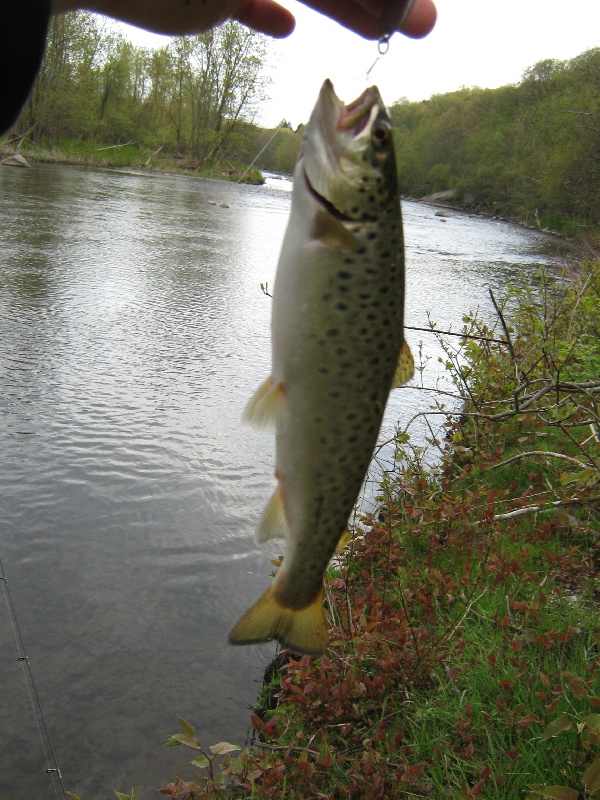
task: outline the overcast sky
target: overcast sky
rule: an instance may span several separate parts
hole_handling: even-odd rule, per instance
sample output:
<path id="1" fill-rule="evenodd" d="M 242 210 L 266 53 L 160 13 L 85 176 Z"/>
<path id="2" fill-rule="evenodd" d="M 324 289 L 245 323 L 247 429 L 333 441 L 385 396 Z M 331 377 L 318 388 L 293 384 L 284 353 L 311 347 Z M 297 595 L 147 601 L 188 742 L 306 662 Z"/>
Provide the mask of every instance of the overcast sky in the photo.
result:
<path id="1" fill-rule="evenodd" d="M 377 43 L 368 42 L 293 0 L 278 0 L 292 11 L 297 19 L 296 31 L 287 39 L 273 42 L 270 48 L 271 99 L 263 108 L 256 123 L 272 128 L 285 118 L 295 127 L 308 119 L 323 80 L 330 77 L 340 98 L 349 103 L 369 85 L 377 84 L 386 103 L 390 104 L 402 97 L 418 100 L 466 86 L 494 87 L 518 82 L 526 68 L 545 58 L 566 60 L 588 49 L 600 46 L 600 0 L 505 0 L 493 2 L 486 0 L 436 0 L 439 13 L 436 28 L 427 38 L 415 41 L 398 34 L 393 37 L 388 53 L 378 61 L 367 80 L 366 73 L 378 56 Z M 137 44 L 152 45 L 166 40 L 128 28 L 128 32 Z"/>

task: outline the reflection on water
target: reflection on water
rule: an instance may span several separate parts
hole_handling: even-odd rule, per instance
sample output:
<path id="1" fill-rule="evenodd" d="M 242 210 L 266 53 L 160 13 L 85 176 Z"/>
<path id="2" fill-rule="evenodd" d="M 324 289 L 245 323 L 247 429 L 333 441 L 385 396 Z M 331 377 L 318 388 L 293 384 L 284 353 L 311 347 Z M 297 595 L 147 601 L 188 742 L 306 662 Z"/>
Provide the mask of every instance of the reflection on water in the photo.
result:
<path id="1" fill-rule="evenodd" d="M 0 549 L 36 682 L 68 789 L 91 799 L 135 785 L 143 797 L 168 780 L 185 754 L 160 746 L 177 726 L 176 713 L 192 720 L 206 745 L 224 739 L 244 744 L 250 706 L 273 647 L 230 648 L 225 642 L 228 628 L 269 583 L 269 554 L 253 544 L 254 525 L 272 489 L 273 441 L 241 427 L 239 420 L 245 401 L 268 372 L 270 300 L 260 292 L 260 282 L 272 282 L 291 199 L 286 184 L 251 187 L 173 177 L 161 178 L 57 167 L 37 167 L 30 170 L 0 169 L 0 445 Z M 480 306 L 489 316 L 488 286 L 500 291 L 509 282 L 526 283 L 557 249 L 549 238 L 502 223 L 454 215 L 442 222 L 429 207 L 407 203 L 404 210 L 408 254 L 407 325 L 426 325 L 428 310 L 441 328 L 461 326 L 463 313 Z M 0 611 L 0 795 L 49 795 L 45 763 L 6 613 Z M 384 435 L 431 401 L 411 388 L 394 393 L 386 416 Z M 424 353 L 432 356 L 430 382 L 434 384 L 438 351 L 433 337 L 424 337 Z"/>

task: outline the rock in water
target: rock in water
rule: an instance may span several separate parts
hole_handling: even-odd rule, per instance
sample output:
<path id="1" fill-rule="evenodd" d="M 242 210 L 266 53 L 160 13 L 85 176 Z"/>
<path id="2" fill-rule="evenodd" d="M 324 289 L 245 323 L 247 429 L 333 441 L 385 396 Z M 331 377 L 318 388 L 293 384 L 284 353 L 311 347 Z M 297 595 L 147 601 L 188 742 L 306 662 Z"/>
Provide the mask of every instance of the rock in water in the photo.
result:
<path id="1" fill-rule="evenodd" d="M 29 167 L 31 166 L 27 160 L 20 154 L 16 154 L 4 158 L 1 162 L 3 165 L 21 167 Z"/>

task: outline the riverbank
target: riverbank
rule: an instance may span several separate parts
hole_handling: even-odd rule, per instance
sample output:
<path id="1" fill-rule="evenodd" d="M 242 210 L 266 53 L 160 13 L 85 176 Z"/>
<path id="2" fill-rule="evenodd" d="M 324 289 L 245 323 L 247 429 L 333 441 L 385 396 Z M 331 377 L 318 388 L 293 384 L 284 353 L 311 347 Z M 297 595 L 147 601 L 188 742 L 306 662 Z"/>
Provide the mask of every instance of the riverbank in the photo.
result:
<path id="1" fill-rule="evenodd" d="M 38 163 L 71 166 L 85 166 L 100 169 L 119 169 L 152 174 L 184 175 L 194 177 L 214 179 L 260 185 L 264 184 L 264 179 L 259 170 L 238 164 L 230 164 L 205 166 L 198 160 L 169 155 L 163 155 L 160 150 L 155 151 L 142 147 L 135 143 L 127 143 L 122 145 L 98 147 L 96 143 L 68 142 L 61 148 L 49 148 L 41 146 L 33 146 L 18 148 L 5 145 L 0 155 L 0 160 L 19 153 L 32 164 Z"/>
<path id="2" fill-rule="evenodd" d="M 22 148 L 5 143 L 0 155 L 0 160 L 18 153 L 25 157 L 32 163 L 56 164 L 68 166 L 86 166 L 101 169 L 121 169 L 146 174 L 183 175 L 190 177 L 238 182 L 254 185 L 263 185 L 265 180 L 260 170 L 241 164 L 231 164 L 206 166 L 197 160 L 164 154 L 161 150 L 153 151 L 136 143 L 98 147 L 97 143 L 67 142 L 60 147 L 26 146 Z M 466 213 L 477 217 L 496 219 L 513 223 L 532 230 L 537 230 L 582 244 L 587 251 L 594 252 L 600 247 L 600 229 L 584 228 L 568 218 L 535 213 L 511 214 L 501 203 L 489 206 L 476 201 L 469 193 L 459 195 L 451 190 L 419 198 L 408 196 L 404 199 L 438 207 L 441 211 Z"/>
<path id="3" fill-rule="evenodd" d="M 426 448 L 411 446 L 410 428 L 397 434 L 397 470 L 382 484 L 378 512 L 362 519 L 345 554 L 329 570 L 326 595 L 331 641 L 323 659 L 287 656 L 274 671 L 252 720 L 255 738 L 251 747 L 225 756 L 218 775 L 215 764 L 230 745 L 204 749 L 187 723 L 169 742 L 194 748 L 196 777 L 187 782 L 180 778 L 161 790 L 170 797 L 337 798 L 501 798 L 525 796 L 530 800 L 592 798 L 600 795 L 600 576 L 600 338 L 600 261 L 573 267 L 563 279 L 543 275 L 534 291 L 509 291 L 510 318 L 498 297 L 498 322 L 494 329 L 466 316 L 464 333 L 484 338 L 443 343 L 447 367 L 464 408 L 459 419 L 445 411 L 441 398 L 431 410 L 432 432 Z M 439 451 L 438 467 L 428 467 L 427 450 Z M 435 434 L 434 419 L 444 422 Z"/>

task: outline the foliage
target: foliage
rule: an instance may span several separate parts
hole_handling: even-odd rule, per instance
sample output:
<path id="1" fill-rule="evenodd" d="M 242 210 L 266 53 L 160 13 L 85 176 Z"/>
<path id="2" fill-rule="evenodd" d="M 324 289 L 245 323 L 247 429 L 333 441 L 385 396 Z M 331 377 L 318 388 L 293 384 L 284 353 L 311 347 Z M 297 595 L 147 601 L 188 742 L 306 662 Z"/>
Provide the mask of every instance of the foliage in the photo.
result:
<path id="1" fill-rule="evenodd" d="M 591 264 L 561 280 L 542 275 L 536 292 L 510 292 L 511 313 L 498 305 L 498 331 L 491 330 L 473 316 L 466 318 L 463 341 L 457 349 L 446 344 L 447 365 L 464 406 L 458 419 L 437 403 L 430 413 L 443 417 L 442 435 L 433 431 L 426 448 L 411 446 L 409 428 L 397 434 L 398 461 L 382 483 L 379 509 L 363 518 L 347 551 L 328 571 L 327 604 L 331 625 L 329 650 L 320 660 L 281 652 L 252 721 L 255 744 L 234 757 L 226 754 L 217 777 L 211 765 L 191 783 L 178 778 L 163 791 L 173 798 L 414 798 L 555 798 L 571 800 L 600 797 L 600 631 L 598 625 L 600 541 L 600 417 L 598 413 L 600 338 L 600 264 Z M 439 450 L 438 467 L 427 467 L 426 449 Z M 183 733 L 174 739 L 199 750 Z"/>
<path id="2" fill-rule="evenodd" d="M 153 150 L 160 146 L 171 153 L 188 156 L 202 163 L 222 163 L 232 159 L 249 163 L 256 151 L 257 129 L 249 125 L 265 92 L 266 38 L 232 21 L 201 35 L 174 39 L 162 49 L 151 51 L 136 47 L 100 18 L 85 12 L 52 17 L 44 61 L 30 100 L 17 126 L 17 132 L 31 131 L 35 143 L 56 147 L 60 141 L 70 140 L 116 144 L 131 142 Z"/>
<path id="3" fill-rule="evenodd" d="M 399 102 L 391 107 L 397 146 L 399 169 L 405 193 L 414 196 L 422 196 L 452 188 L 464 205 L 505 216 L 512 215 L 543 228 L 548 227 L 567 235 L 583 234 L 600 226 L 600 47 L 565 62 L 550 60 L 540 62 L 526 71 L 520 84 L 492 90 L 473 88 L 436 96 L 422 102 Z"/>

